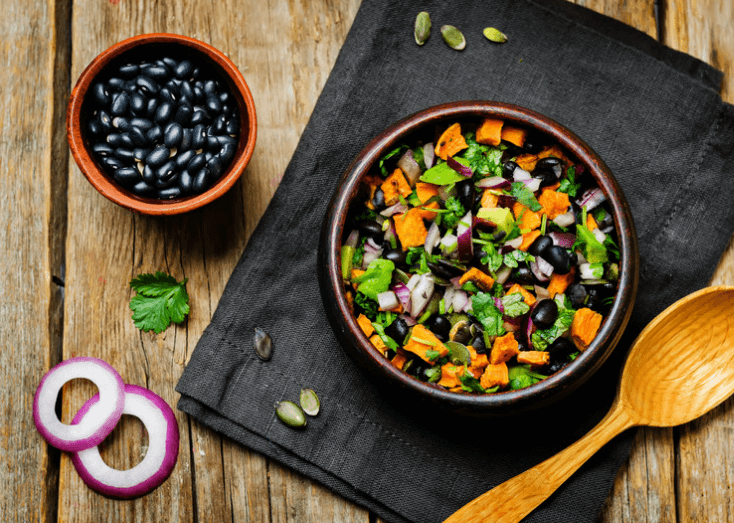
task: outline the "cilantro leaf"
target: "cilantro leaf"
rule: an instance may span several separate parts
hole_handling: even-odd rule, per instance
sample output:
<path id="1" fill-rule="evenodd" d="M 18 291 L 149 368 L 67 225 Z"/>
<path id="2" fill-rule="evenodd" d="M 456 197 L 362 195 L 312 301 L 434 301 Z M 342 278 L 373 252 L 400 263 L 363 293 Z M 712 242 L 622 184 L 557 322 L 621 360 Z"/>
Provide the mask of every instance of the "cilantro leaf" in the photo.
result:
<path id="1" fill-rule="evenodd" d="M 468 373 L 465 367 L 463 374 L 459 378 L 463 390 L 469 392 L 486 393 L 485 389 L 481 386 L 480 381 L 477 379 L 469 372 Z"/>
<path id="2" fill-rule="evenodd" d="M 494 297 L 487 293 L 479 292 L 471 297 L 473 314 L 482 324 L 486 333 L 490 336 L 501 335 L 505 334 L 505 330 L 503 326 L 503 315 L 495 305 Z"/>
<path id="3" fill-rule="evenodd" d="M 511 194 L 516 200 L 529 209 L 533 211 L 539 211 L 543 208 L 539 203 L 532 192 L 527 187 L 523 182 L 513 182 L 511 185 Z"/>
<path id="4" fill-rule="evenodd" d="M 385 333 L 385 329 L 380 323 L 374 322 L 372 324 L 377 334 L 381 339 L 387 348 L 394 350 L 397 350 L 398 346 L 394 339 L 389 336 Z"/>
<path id="5" fill-rule="evenodd" d="M 424 274 L 431 271 L 427 265 L 427 261 L 432 261 L 428 259 L 428 255 L 423 247 L 412 247 L 411 249 L 410 247 L 406 256 L 406 262 L 408 266 L 412 266 L 416 263 L 419 263 L 419 267 L 415 272 L 419 274 Z"/>
<path id="6" fill-rule="evenodd" d="M 425 355 L 428 360 L 432 362 L 434 362 L 439 358 L 440 354 L 441 353 L 437 350 L 429 349 L 425 351 Z"/>
<path id="7" fill-rule="evenodd" d="M 137 293 L 130 301 L 129 307 L 133 312 L 132 318 L 137 328 L 146 331 L 152 330 L 156 333 L 160 333 L 168 327 L 170 323 L 181 323 L 190 310 L 188 302 L 189 298 L 185 286 L 188 279 L 184 278 L 180 283 L 171 275 L 159 271 L 154 274 L 140 274 L 128 283 Z"/>
<path id="8" fill-rule="evenodd" d="M 576 170 L 575 166 L 572 166 L 567 169 L 566 174 L 566 178 L 562 179 L 558 191 L 566 193 L 571 197 L 576 197 L 581 185 L 580 183 L 576 183 L 575 178 L 576 174 Z"/>
<path id="9" fill-rule="evenodd" d="M 530 308 L 524 300 L 524 297 L 519 292 L 507 295 L 501 298 L 504 310 L 504 315 L 512 318 L 520 316 L 528 312 Z"/>
<path id="10" fill-rule="evenodd" d="M 386 160 L 387 160 L 398 155 L 409 147 L 407 145 L 403 144 L 389 152 L 385 155 L 379 160 L 379 166 L 381 173 L 383 177 L 387 177 L 389 173 L 387 169 L 384 165 Z"/>
<path id="11" fill-rule="evenodd" d="M 535 257 L 531 254 L 527 252 L 519 250 L 514 250 L 504 255 L 503 259 L 503 263 L 507 266 L 511 268 L 518 268 L 518 262 L 535 261 Z"/>
<path id="12" fill-rule="evenodd" d="M 355 248 L 352 263 L 353 268 L 361 268 L 365 251 L 365 243 L 367 239 L 367 236 L 362 236 L 359 240 L 359 245 Z"/>
<path id="13" fill-rule="evenodd" d="M 560 308 L 554 325 L 547 329 L 541 330 L 537 330 L 532 334 L 531 338 L 534 349 L 540 351 L 544 350 L 559 337 L 570 328 L 576 311 L 574 309 Z"/>
<path id="14" fill-rule="evenodd" d="M 539 382 L 547 377 L 533 372 L 528 368 L 521 365 L 508 368 L 508 376 L 510 383 L 509 385 L 511 390 L 522 389 Z"/>
<path id="15" fill-rule="evenodd" d="M 584 256 L 589 263 L 604 263 L 608 261 L 608 257 L 606 248 L 594 235 L 585 225 L 579 224 L 576 225 L 577 237 L 574 247 L 580 247 Z"/>
<path id="16" fill-rule="evenodd" d="M 447 199 L 445 203 L 445 209 L 451 212 L 443 213 L 442 220 L 443 225 L 448 229 L 454 229 L 466 213 L 466 211 L 458 198 L 452 196 Z"/>
<path id="17" fill-rule="evenodd" d="M 493 244 L 488 242 L 482 246 L 482 250 L 486 253 L 481 259 L 481 263 L 488 266 L 488 267 L 491 272 L 495 272 L 499 269 L 503 262 L 503 256 L 498 252 Z"/>
<path id="18" fill-rule="evenodd" d="M 442 376 L 442 370 L 440 364 L 435 366 L 427 369 L 424 373 L 427 378 L 429 382 L 433 383 L 439 381 Z"/>
<path id="19" fill-rule="evenodd" d="M 474 133 L 467 133 L 465 138 L 468 148 L 464 151 L 463 156 L 468 162 L 470 167 L 475 174 L 483 177 L 490 176 L 501 176 L 502 172 L 501 159 L 503 149 L 499 147 L 491 147 L 487 145 L 479 144 L 474 138 Z"/>
<path id="20" fill-rule="evenodd" d="M 352 282 L 358 284 L 357 291 L 376 301 L 377 295 L 388 290 L 395 264 L 389 260 L 379 258 L 371 262 L 364 273 L 352 279 Z"/>
<path id="21" fill-rule="evenodd" d="M 360 293 L 357 293 L 354 299 L 356 305 L 360 307 L 364 313 L 370 320 L 375 321 L 377 317 L 378 311 L 378 306 L 377 302 Z"/>

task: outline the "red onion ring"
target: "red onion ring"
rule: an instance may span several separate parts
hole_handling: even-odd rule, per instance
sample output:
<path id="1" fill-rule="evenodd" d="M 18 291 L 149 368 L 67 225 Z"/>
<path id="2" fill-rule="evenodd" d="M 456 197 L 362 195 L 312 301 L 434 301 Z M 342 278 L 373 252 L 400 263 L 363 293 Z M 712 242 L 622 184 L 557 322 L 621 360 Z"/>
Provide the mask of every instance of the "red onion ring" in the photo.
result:
<path id="1" fill-rule="evenodd" d="M 92 489 L 104 495 L 116 498 L 127 499 L 147 494 L 165 481 L 171 473 L 177 461 L 179 442 L 179 429 L 173 412 L 169 405 L 156 394 L 140 386 L 126 384 L 124 388 L 124 408 L 122 413 L 138 417 L 143 423 L 148 433 L 149 445 L 145 456 L 139 464 L 129 470 L 115 470 L 106 465 L 101 457 L 97 446 L 74 453 L 71 458 L 77 472 L 84 482 Z M 97 394 L 84 404 L 74 418 L 72 423 L 84 424 L 85 420 L 96 418 L 94 412 L 99 404 L 101 395 Z"/>
<path id="2" fill-rule="evenodd" d="M 125 395 L 123 382 L 118 372 L 107 363 L 100 359 L 89 357 L 78 357 L 62 361 L 47 372 L 42 379 L 36 391 L 33 407 L 33 419 L 38 431 L 49 444 L 61 450 L 74 452 L 94 447 L 103 441 L 112 431 L 122 415 Z M 55 412 L 56 399 L 63 385 L 75 378 L 83 378 L 92 381 L 99 391 L 97 404 L 88 408 L 92 414 L 82 422 L 67 425 L 60 421 Z"/>
<path id="3" fill-rule="evenodd" d="M 471 168 L 460 163 L 456 160 L 450 156 L 447 159 L 447 165 L 459 174 L 468 178 L 472 177 L 473 175 Z"/>
<path id="4" fill-rule="evenodd" d="M 488 188 L 497 189 L 510 188 L 512 184 L 507 180 L 501 177 L 496 177 L 492 177 L 484 178 L 478 181 L 474 186 L 481 188 Z"/>

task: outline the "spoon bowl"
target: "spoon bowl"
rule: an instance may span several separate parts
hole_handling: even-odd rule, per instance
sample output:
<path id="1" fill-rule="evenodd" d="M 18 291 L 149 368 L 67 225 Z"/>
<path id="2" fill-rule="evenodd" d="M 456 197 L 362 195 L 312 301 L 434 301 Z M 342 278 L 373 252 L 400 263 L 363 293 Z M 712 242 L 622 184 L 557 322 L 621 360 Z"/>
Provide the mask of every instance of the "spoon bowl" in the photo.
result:
<path id="1" fill-rule="evenodd" d="M 444 523 L 518 522 L 546 499 L 601 447 L 625 429 L 638 425 L 673 426 L 688 422 L 701 416 L 721 403 L 734 392 L 734 286 L 707 287 L 681 299 L 659 314 L 639 335 L 628 353 L 615 400 L 608 414 L 585 436 L 561 452 L 517 476 L 508 480 L 472 501 L 450 516 Z"/>

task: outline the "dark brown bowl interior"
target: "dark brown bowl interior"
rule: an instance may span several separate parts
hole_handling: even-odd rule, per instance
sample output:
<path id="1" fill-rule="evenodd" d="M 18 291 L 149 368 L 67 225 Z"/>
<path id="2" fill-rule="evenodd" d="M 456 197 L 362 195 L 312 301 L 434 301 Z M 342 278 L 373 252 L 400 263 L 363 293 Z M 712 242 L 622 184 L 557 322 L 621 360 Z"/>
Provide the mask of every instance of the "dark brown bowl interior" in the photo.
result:
<path id="1" fill-rule="evenodd" d="M 257 131 L 257 122 L 253 98 L 244 78 L 234 64 L 222 53 L 209 45 L 189 37 L 172 34 L 147 34 L 130 38 L 114 45 L 95 58 L 82 73 L 71 95 L 67 113 L 67 136 L 72 153 L 80 169 L 94 187 L 107 198 L 124 207 L 141 213 L 154 215 L 183 213 L 205 205 L 225 193 L 241 175 L 253 154 Z M 235 99 L 239 115 L 240 131 L 237 150 L 230 164 L 215 183 L 203 193 L 167 200 L 139 196 L 117 184 L 91 152 L 90 134 L 86 127 L 94 102 L 86 94 L 96 81 L 108 79 L 117 68 L 126 63 L 155 60 L 164 56 L 179 59 L 187 58 L 202 68 L 202 72 L 224 82 Z"/>
<path id="2" fill-rule="evenodd" d="M 531 110 L 509 104 L 487 101 L 463 101 L 434 106 L 403 119 L 385 130 L 365 147 L 345 171 L 333 197 L 322 228 L 319 255 L 319 277 L 323 302 L 335 335 L 345 349 L 375 384 L 389 392 L 391 397 L 439 406 L 461 415 L 481 416 L 514 413 L 542 406 L 561 398 L 585 382 L 605 361 L 619 340 L 631 314 L 638 282 L 638 251 L 636 235 L 628 204 L 618 184 L 605 164 L 580 138 L 553 120 Z M 481 395 L 453 393 L 437 385 L 422 382 L 397 369 L 372 346 L 349 311 L 341 279 L 340 250 L 343 240 L 345 222 L 349 208 L 358 191 L 361 179 L 372 170 L 378 160 L 397 145 L 426 130 L 432 133 L 434 125 L 493 116 L 544 133 L 558 143 L 587 168 L 605 194 L 614 217 L 620 250 L 620 281 L 615 301 L 591 346 L 573 362 L 543 381 L 524 389 Z"/>

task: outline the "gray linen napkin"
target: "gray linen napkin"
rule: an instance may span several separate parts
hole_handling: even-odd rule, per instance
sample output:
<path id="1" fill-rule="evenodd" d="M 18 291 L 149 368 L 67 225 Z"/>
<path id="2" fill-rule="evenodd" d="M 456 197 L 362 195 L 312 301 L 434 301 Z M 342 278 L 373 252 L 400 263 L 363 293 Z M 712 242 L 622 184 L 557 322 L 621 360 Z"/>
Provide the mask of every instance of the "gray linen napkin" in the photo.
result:
<path id="1" fill-rule="evenodd" d="M 561 450 L 587 432 L 609 408 L 624 351 L 643 326 L 673 301 L 707 284 L 734 228 L 734 177 L 730 172 L 734 139 L 734 108 L 722 102 L 718 93 L 721 73 L 695 59 L 673 51 L 625 25 L 563 1 L 506 0 L 436 2 L 365 0 L 280 186 L 231 277 L 211 323 L 200 340 L 177 388 L 182 396 L 177 407 L 221 433 L 316 480 L 392 522 L 438 522 L 481 493 Z M 399 398 L 383 397 L 364 377 L 334 339 L 322 307 L 316 275 L 316 258 L 320 226 L 333 190 L 351 159 L 380 131 L 402 117 L 437 103 L 465 99 L 486 99 L 513 103 L 539 111 L 562 123 L 588 142 L 609 166 L 628 197 L 639 235 L 641 275 L 636 308 L 624 339 L 606 365 L 576 393 L 549 408 L 520 417 L 485 420 L 453 420 L 403 407 Z M 621 463 L 627 458 L 632 432 L 609 443 L 526 521 L 589 522 L 597 516 Z M 279 400 L 297 400 L 301 387 L 312 387 L 321 397 L 323 411 L 300 432 L 278 422 L 272 406 Z M 415 17 L 422 9 L 431 12 L 434 33 L 422 48 L 414 43 L 412 33 Z M 262 363 L 252 351 L 255 326 L 271 334 L 275 347 L 273 360 Z M 443 44 L 438 28 L 445 24 L 457 25 L 466 35 L 467 48 L 459 53 Z M 484 40 L 482 28 L 496 26 L 510 37 L 502 46 Z"/>

